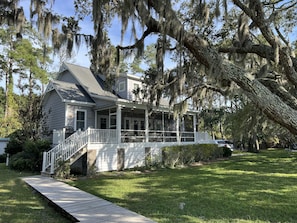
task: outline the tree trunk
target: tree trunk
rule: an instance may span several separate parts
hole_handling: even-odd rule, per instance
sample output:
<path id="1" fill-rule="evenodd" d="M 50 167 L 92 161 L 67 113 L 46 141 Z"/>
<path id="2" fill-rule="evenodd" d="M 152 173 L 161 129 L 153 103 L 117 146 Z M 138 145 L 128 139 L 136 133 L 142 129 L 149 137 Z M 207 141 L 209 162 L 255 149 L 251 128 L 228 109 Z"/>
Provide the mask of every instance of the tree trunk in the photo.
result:
<path id="1" fill-rule="evenodd" d="M 166 30 L 166 34 L 187 48 L 198 61 L 208 69 L 208 74 L 213 76 L 214 79 L 221 83 L 228 81 L 233 81 L 240 87 L 248 98 L 264 113 L 272 120 L 286 128 L 293 134 L 297 134 L 297 110 L 295 110 L 287 104 L 278 96 L 274 94 L 266 87 L 256 79 L 253 80 L 248 77 L 248 72 L 241 68 L 222 58 L 218 51 L 215 47 L 210 45 L 207 41 L 199 36 L 185 30 L 183 25 L 177 17 L 173 9 L 168 6 L 166 9 L 166 14 L 162 14 L 162 5 L 157 4 L 153 1 L 150 1 L 150 5 L 159 13 L 164 16 L 164 20 L 169 21 L 161 24 L 150 16 L 149 11 L 142 11 L 138 14 L 144 17 L 143 20 L 148 28 L 151 32 L 162 33 Z M 297 83 L 296 73 L 294 70 L 294 61 L 286 54 L 282 51 L 280 51 L 280 61 L 285 69 L 287 77 L 293 83 Z M 271 57 L 271 55 L 267 55 L 262 58 Z"/>
<path id="2" fill-rule="evenodd" d="M 266 87 L 256 79 L 251 80 L 247 77 L 247 73 L 244 69 L 233 64 L 227 61 L 220 62 L 218 61 L 222 61 L 221 57 L 209 47 L 201 46 L 199 50 L 195 50 L 199 47 L 199 42 L 197 43 L 194 38 L 189 38 L 187 44 L 185 44 L 189 49 L 190 51 L 197 53 L 197 60 L 207 65 L 209 69 L 214 69 L 212 72 L 218 72 L 215 74 L 219 82 L 226 80 L 234 81 L 243 91 L 246 96 L 262 111 L 272 120 L 288 129 L 292 134 L 297 134 L 297 111 L 293 109 L 289 106 L 280 98 L 274 94 Z M 203 55 L 204 60 L 200 60 L 201 54 L 200 55 L 201 48 L 205 48 Z M 215 68 L 210 67 L 211 64 L 216 64 Z M 205 52 L 208 52 L 208 55 L 205 55 Z"/>

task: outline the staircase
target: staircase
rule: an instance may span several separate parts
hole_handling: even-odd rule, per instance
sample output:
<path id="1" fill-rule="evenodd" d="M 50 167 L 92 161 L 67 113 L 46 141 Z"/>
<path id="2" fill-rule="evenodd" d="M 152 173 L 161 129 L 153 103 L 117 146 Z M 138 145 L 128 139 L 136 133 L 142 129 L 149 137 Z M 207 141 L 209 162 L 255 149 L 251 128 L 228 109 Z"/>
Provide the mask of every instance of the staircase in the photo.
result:
<path id="1" fill-rule="evenodd" d="M 54 147 L 50 150 L 46 152 L 43 153 L 43 155 L 42 174 L 47 175 L 53 175 L 60 162 L 62 162 L 70 160 L 71 163 L 73 163 L 87 151 L 87 146 L 89 139 L 89 132 L 88 130 L 82 131 L 79 130 L 67 138 L 61 143 Z"/>

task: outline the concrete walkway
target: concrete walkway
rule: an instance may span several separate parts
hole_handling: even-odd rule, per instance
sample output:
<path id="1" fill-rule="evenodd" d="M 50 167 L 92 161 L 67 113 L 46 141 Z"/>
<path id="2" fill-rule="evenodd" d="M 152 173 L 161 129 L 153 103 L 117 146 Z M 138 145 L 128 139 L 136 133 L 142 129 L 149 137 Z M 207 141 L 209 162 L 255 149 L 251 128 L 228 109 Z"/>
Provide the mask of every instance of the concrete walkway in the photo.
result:
<path id="1" fill-rule="evenodd" d="M 94 223 L 102 223 L 106 222 L 111 223 L 125 223 L 129 222 L 146 223 L 153 223 L 155 222 L 143 216 L 137 214 L 124 208 L 117 206 L 112 203 L 102 199 L 64 183 L 49 177 L 37 176 L 28 177 L 22 178 L 25 182 L 47 199 L 71 217 L 75 222 Z"/>

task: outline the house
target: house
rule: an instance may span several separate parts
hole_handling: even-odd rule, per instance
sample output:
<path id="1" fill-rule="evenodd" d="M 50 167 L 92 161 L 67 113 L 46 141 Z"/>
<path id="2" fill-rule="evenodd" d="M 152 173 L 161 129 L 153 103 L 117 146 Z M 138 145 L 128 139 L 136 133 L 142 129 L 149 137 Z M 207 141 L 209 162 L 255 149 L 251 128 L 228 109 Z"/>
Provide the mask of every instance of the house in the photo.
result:
<path id="1" fill-rule="evenodd" d="M 4 154 L 5 153 L 5 149 L 7 145 L 8 144 L 10 139 L 8 138 L 0 138 L 0 155 Z"/>
<path id="2" fill-rule="evenodd" d="M 207 133 L 200 133 L 196 132 L 197 112 L 189 110 L 186 114 L 175 119 L 165 99 L 158 106 L 149 111 L 147 102 L 136 97 L 132 90 L 142 88 L 141 78 L 135 75 L 121 74 L 116 80 L 112 90 L 107 90 L 103 76 L 94 74 L 87 68 L 64 62 L 56 79 L 50 82 L 46 90 L 43 101 L 43 109 L 45 116 L 44 129 L 52 136 L 54 148 L 43 154 L 43 171 L 53 174 L 58 165 L 60 160 L 64 161 L 69 160 L 71 164 L 87 171 L 94 169 L 99 172 L 104 171 L 118 170 L 144 165 L 148 162 L 156 162 L 160 161 L 162 147 L 179 144 L 191 144 L 211 140 Z"/>

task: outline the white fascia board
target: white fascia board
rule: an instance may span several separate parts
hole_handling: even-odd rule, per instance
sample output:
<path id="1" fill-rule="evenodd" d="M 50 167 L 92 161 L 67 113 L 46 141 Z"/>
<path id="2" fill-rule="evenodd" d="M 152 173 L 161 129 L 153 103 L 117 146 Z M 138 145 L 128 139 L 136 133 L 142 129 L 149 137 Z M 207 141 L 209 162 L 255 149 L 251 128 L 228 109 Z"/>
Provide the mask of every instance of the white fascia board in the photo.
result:
<path id="1" fill-rule="evenodd" d="M 101 99 L 109 101 L 115 101 L 119 99 L 115 96 L 116 97 L 102 96 L 98 95 L 90 94 L 91 98 Z"/>
<path id="2" fill-rule="evenodd" d="M 82 105 L 91 107 L 97 105 L 95 103 L 87 102 L 81 102 L 73 100 L 68 100 L 64 99 L 61 101 L 68 104 L 77 105 Z"/>

